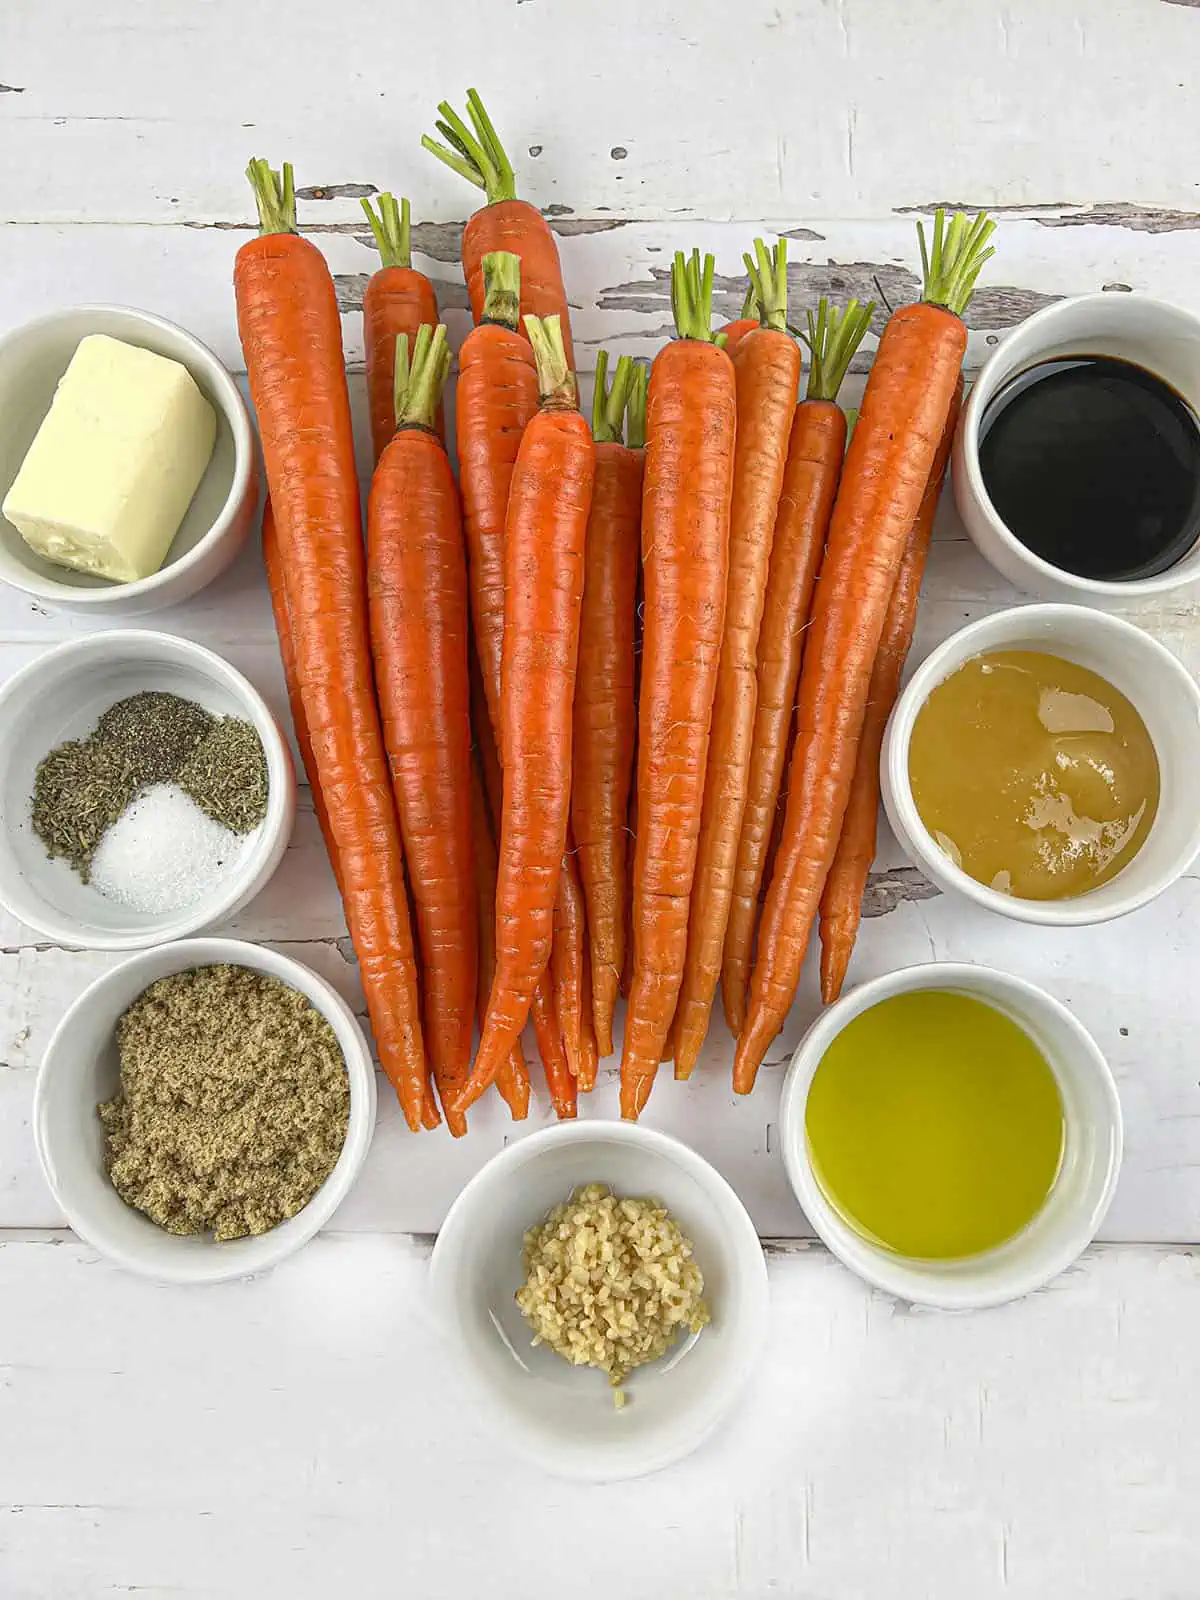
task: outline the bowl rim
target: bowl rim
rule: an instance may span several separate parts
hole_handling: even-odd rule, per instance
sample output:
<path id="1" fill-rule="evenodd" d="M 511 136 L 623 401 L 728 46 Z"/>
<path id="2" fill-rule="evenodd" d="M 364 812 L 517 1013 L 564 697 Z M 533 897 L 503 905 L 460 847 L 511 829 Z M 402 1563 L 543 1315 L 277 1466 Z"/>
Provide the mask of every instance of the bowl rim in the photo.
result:
<path id="1" fill-rule="evenodd" d="M 994 363 L 998 364 L 1013 339 L 1024 343 L 1063 315 L 1068 308 L 1093 305 L 1111 311 L 1114 305 L 1135 305 L 1190 323 L 1200 338 L 1200 316 L 1161 297 L 1135 292 L 1128 296 L 1099 291 L 1061 297 L 1028 316 L 989 354 L 966 395 L 955 439 L 953 483 L 966 479 L 958 493 L 969 494 L 974 512 L 986 519 L 988 530 L 1013 562 L 1021 564 L 1042 587 L 1055 585 L 1078 596 L 1080 601 L 1137 602 L 1180 590 L 1200 582 L 1200 567 L 1181 573 L 1183 556 L 1165 571 L 1147 578 L 1118 581 L 1085 578 L 1047 561 L 1018 540 L 998 513 L 984 483 L 979 457 L 979 427 L 984 406 L 982 381 Z M 1191 553 L 1200 552 L 1200 545 L 1193 545 Z"/>
<path id="2" fill-rule="evenodd" d="M 2 581 L 21 592 L 54 605 L 69 603 L 73 608 L 101 610 L 152 595 L 200 563 L 235 523 L 257 470 L 255 437 L 246 403 L 232 375 L 210 346 L 179 324 L 159 314 L 114 302 L 89 302 L 48 311 L 0 335 L 0 361 L 10 346 L 74 316 L 103 314 L 124 317 L 176 334 L 189 346 L 196 366 L 204 372 L 213 396 L 229 426 L 234 442 L 234 463 L 230 486 L 218 515 L 189 551 L 144 578 L 93 589 L 80 587 L 63 580 L 45 578 L 13 560 L 5 565 Z"/>
<path id="3" fill-rule="evenodd" d="M 617 1117 L 558 1122 L 514 1141 L 492 1156 L 459 1192 L 436 1238 L 430 1258 L 428 1297 L 433 1313 L 457 1353 L 467 1383 L 485 1411 L 494 1435 L 523 1459 L 558 1478 L 578 1482 L 621 1482 L 662 1470 L 694 1452 L 725 1420 L 757 1364 L 768 1331 L 769 1281 L 763 1244 L 739 1195 L 716 1168 L 681 1139 Z M 498 1404 L 490 1386 L 481 1379 L 474 1357 L 452 1312 L 452 1289 L 446 1280 L 458 1261 L 460 1235 L 481 1193 L 554 1144 L 589 1143 L 638 1144 L 661 1159 L 672 1161 L 704 1187 L 716 1201 L 733 1250 L 746 1261 L 750 1276 L 742 1343 L 731 1351 L 722 1381 L 707 1392 L 716 1397 L 689 1425 L 673 1424 L 667 1438 L 610 1465 L 584 1463 L 568 1451 L 561 1454 L 524 1427 L 514 1429 L 512 1414 Z"/>
<path id="4" fill-rule="evenodd" d="M 134 642 L 146 653 L 164 650 L 192 661 L 225 684 L 261 737 L 268 770 L 267 813 L 259 827 L 259 837 L 228 879 L 224 894 L 202 910 L 188 909 L 166 915 L 145 929 L 116 932 L 87 929 L 49 910 L 30 917 L 28 908 L 17 909 L 10 900 L 4 874 L 0 871 L 0 905 L 12 916 L 53 942 L 72 948 L 89 948 L 108 952 L 144 950 L 183 940 L 223 921 L 266 885 L 285 853 L 295 816 L 295 773 L 289 745 L 265 698 L 243 674 L 215 651 L 182 636 L 144 628 L 113 628 L 61 640 L 16 670 L 0 687 L 0 731 L 9 706 L 23 696 L 49 664 L 74 656 L 119 657 L 122 648 Z"/>
<path id="5" fill-rule="evenodd" d="M 293 957 L 249 941 L 221 938 L 198 938 L 138 950 L 94 978 L 70 1004 L 51 1035 L 37 1070 L 31 1119 L 36 1151 L 45 1182 L 73 1232 L 85 1243 L 124 1270 L 158 1283 L 204 1285 L 233 1281 L 271 1269 L 300 1250 L 325 1226 L 356 1182 L 372 1142 L 377 1112 L 376 1068 L 362 1026 L 344 999 L 322 975 Z M 47 1086 L 63 1034 L 99 992 L 137 966 L 160 958 L 167 950 L 195 960 L 184 960 L 174 971 L 224 963 L 246 966 L 275 977 L 304 994 L 332 1025 L 339 1040 L 352 1093 L 345 1143 L 333 1170 L 305 1207 L 288 1222 L 306 1221 L 279 1245 L 280 1226 L 254 1238 L 255 1242 L 277 1240 L 276 1250 L 263 1243 L 261 1259 L 250 1265 L 221 1265 L 216 1241 L 204 1239 L 202 1256 L 190 1253 L 187 1266 L 150 1265 L 112 1240 L 64 1202 L 56 1183 L 47 1150 L 46 1117 Z M 160 1229 L 164 1241 L 175 1237 Z"/>
<path id="6" fill-rule="evenodd" d="M 956 629 L 921 661 L 899 695 L 888 722 L 881 758 L 881 783 L 887 815 L 906 852 L 934 883 L 1010 920 L 1047 927 L 1073 927 L 1095 925 L 1122 917 L 1152 902 L 1181 877 L 1200 854 L 1200 812 L 1192 831 L 1188 848 L 1169 871 L 1160 872 L 1142 888 L 1111 899 L 1108 908 L 1092 904 L 1093 890 L 1067 900 L 1040 901 L 1005 895 L 971 877 L 937 846 L 919 813 L 912 794 L 908 768 L 908 752 L 916 717 L 932 692 L 955 668 L 946 665 L 955 659 L 961 665 L 986 648 L 1002 648 L 1000 640 L 968 650 L 976 638 L 1010 626 L 1016 633 L 1044 622 L 1056 623 L 1065 617 L 1098 634 L 1118 634 L 1135 645 L 1176 680 L 1193 701 L 1200 730 L 1200 687 L 1177 657 L 1155 637 L 1129 619 L 1084 605 L 1047 601 L 1001 608 Z M 1120 874 L 1101 888 L 1119 884 Z M 1052 654 L 1052 640 L 1045 647 Z"/>
<path id="7" fill-rule="evenodd" d="M 1123 1159 L 1124 1122 L 1118 1091 L 1109 1063 L 1090 1032 L 1055 995 L 1019 975 L 979 963 L 933 961 L 890 971 L 856 986 L 817 1016 L 798 1044 L 782 1084 L 780 1110 L 781 1146 L 788 1181 L 811 1226 L 826 1248 L 861 1280 L 904 1301 L 943 1310 L 983 1310 L 1020 1298 L 1045 1285 L 1072 1264 L 1094 1239 L 1113 1199 Z M 1052 1017 L 1070 1032 L 1103 1096 L 1109 1121 L 1109 1163 L 1100 1195 L 1087 1215 L 1081 1215 L 1044 1266 L 1011 1267 L 1003 1284 L 985 1289 L 926 1270 L 918 1260 L 894 1255 L 871 1243 L 840 1216 L 822 1192 L 809 1159 L 804 1115 L 812 1079 L 829 1045 L 851 1021 L 881 1001 L 901 994 L 933 988 L 958 989 L 994 1004 L 994 996 L 980 990 L 979 977 L 1027 1003 L 1029 1011 Z"/>

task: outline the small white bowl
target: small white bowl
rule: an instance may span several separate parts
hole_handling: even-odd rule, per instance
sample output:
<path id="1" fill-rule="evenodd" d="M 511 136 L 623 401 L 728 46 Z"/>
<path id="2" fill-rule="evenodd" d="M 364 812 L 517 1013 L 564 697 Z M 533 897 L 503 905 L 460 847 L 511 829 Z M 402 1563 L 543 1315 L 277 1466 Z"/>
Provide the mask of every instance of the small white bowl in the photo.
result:
<path id="1" fill-rule="evenodd" d="M 179 362 L 187 368 L 218 416 L 214 453 L 160 571 L 136 582 L 116 583 L 51 564 L 33 552 L 13 526 L 0 514 L 0 579 L 53 608 L 110 617 L 143 615 L 188 599 L 227 568 L 238 553 L 253 526 L 259 491 L 255 441 L 247 407 L 230 373 L 209 348 L 184 329 L 153 314 L 119 306 L 89 305 L 58 310 L 14 330 L 0 340 L 0 502 L 8 491 L 52 401 L 55 389 L 82 338 L 91 334 L 105 334 Z"/>
<path id="2" fill-rule="evenodd" d="M 182 938 L 230 918 L 263 888 L 282 860 L 291 836 L 295 813 L 295 778 L 289 747 L 267 705 L 248 680 L 213 652 L 179 637 L 150 631 L 122 630 L 92 634 L 56 646 L 15 673 L 0 690 L 0 903 L 14 916 L 55 943 L 109 950 L 135 949 Z M 268 769 L 267 817 L 246 839 L 236 866 L 191 906 L 165 915 L 138 912 L 107 898 L 81 880 L 66 861 L 50 859 L 29 818 L 36 769 L 46 754 L 65 741 L 88 736 L 107 707 L 141 690 L 167 690 L 197 702 L 215 714 L 236 716 L 254 724 L 262 742 Z"/>
<path id="3" fill-rule="evenodd" d="M 84 1241 L 126 1270 L 166 1283 L 212 1284 L 267 1270 L 300 1249 L 330 1218 L 355 1181 L 370 1144 L 376 1116 L 376 1081 L 370 1051 L 353 1013 L 333 988 L 304 965 L 268 949 L 234 940 L 202 939 L 177 943 L 134 955 L 93 982 L 71 1006 L 51 1038 L 37 1076 L 33 1119 L 35 1140 L 46 1181 L 73 1229 Z M 350 1085 L 350 1113 L 345 1145 L 331 1174 L 302 1212 L 265 1234 L 217 1243 L 211 1236 L 178 1236 L 167 1233 L 117 1196 L 104 1167 L 104 1140 L 96 1106 L 115 1095 L 120 1077 L 115 1032 L 120 1016 L 152 982 L 175 973 L 226 962 L 273 976 L 303 994 L 333 1027 L 344 1056 Z"/>
<path id="4" fill-rule="evenodd" d="M 967 397 L 954 443 L 952 481 L 955 503 L 970 537 L 986 560 L 1018 589 L 1046 599 L 1112 608 L 1133 605 L 1200 581 L 1200 543 L 1162 574 L 1118 583 L 1080 577 L 1041 559 L 1020 542 L 998 515 L 984 484 L 979 458 L 980 425 L 993 398 L 1008 381 L 1041 361 L 1073 355 L 1111 356 L 1129 361 L 1159 375 L 1200 414 L 1200 318 L 1189 311 L 1144 295 L 1106 292 L 1068 298 L 1037 311 L 1005 338 L 985 364 Z"/>
<path id="5" fill-rule="evenodd" d="M 665 1467 L 693 1451 L 718 1427 L 756 1364 L 766 1330 L 768 1291 L 764 1257 L 753 1224 L 734 1191 L 710 1165 L 682 1143 L 634 1123 L 561 1123 L 511 1145 L 491 1160 L 461 1192 L 437 1238 L 430 1269 L 434 1308 L 462 1363 L 465 1376 L 506 1443 L 541 1467 L 561 1477 L 599 1482 L 630 1478 Z M 623 1384 L 629 1403 L 617 1411 L 605 1376 L 594 1369 L 573 1367 L 545 1347 L 531 1348 L 531 1331 L 513 1298 L 522 1281 L 522 1236 L 580 1184 L 601 1182 L 620 1195 L 660 1199 L 694 1245 L 713 1324 L 659 1361 L 634 1371 Z"/>
<path id="6" fill-rule="evenodd" d="M 1146 905 L 1177 880 L 1200 852 L 1200 809 L 1194 803 L 1195 774 L 1200 770 L 1200 691 L 1183 665 L 1162 644 L 1127 620 L 1089 607 L 1046 604 L 1004 609 L 959 630 L 931 653 L 918 668 L 896 704 L 886 732 L 881 761 L 881 786 L 885 810 L 901 846 L 926 876 L 945 891 L 958 893 L 991 911 L 1019 921 L 1055 927 L 1080 926 L 1114 919 Z M 1068 899 L 1040 901 L 1009 896 L 982 884 L 953 863 L 925 827 L 914 801 L 909 776 L 909 747 L 916 718 L 934 688 L 966 662 L 988 651 L 1030 649 L 1057 655 L 1097 672 L 1125 695 L 1139 712 L 1152 739 L 1159 763 L 1160 792 L 1157 816 L 1141 849 L 1115 877 L 1088 892 Z"/>
<path id="7" fill-rule="evenodd" d="M 784 1082 L 781 1101 L 781 1132 L 784 1161 L 793 1189 L 811 1225 L 833 1254 L 866 1281 L 906 1301 L 946 1309 L 977 1309 L 999 1304 L 1038 1289 L 1072 1263 L 1095 1237 L 1115 1189 L 1122 1154 L 1122 1118 L 1115 1084 L 1102 1054 L 1087 1031 L 1058 1000 L 1024 980 L 980 965 L 936 963 L 900 970 L 860 986 L 820 1015 L 799 1045 Z M 1064 1105 L 1064 1149 L 1060 1170 L 1042 1211 L 1019 1234 L 993 1250 L 954 1262 L 917 1260 L 890 1252 L 855 1230 L 827 1200 L 811 1167 L 805 1125 L 806 1102 L 815 1071 L 834 1038 L 856 1017 L 879 1002 L 897 994 L 932 989 L 976 996 L 1015 1020 L 1039 1046 L 1056 1077 Z"/>

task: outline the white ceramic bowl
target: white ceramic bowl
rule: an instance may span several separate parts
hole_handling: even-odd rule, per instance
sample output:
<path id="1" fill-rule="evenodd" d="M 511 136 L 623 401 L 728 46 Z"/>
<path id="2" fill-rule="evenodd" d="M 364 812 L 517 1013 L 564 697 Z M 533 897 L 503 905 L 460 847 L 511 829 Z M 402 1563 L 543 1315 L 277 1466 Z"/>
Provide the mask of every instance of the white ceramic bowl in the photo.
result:
<path id="1" fill-rule="evenodd" d="M 1109 609 L 1133 605 L 1200 580 L 1200 543 L 1163 574 L 1127 582 L 1110 582 L 1080 577 L 1042 560 L 1017 540 L 998 515 L 985 489 L 979 459 L 980 424 L 992 399 L 1008 381 L 1040 361 L 1073 355 L 1105 355 L 1125 359 L 1159 375 L 1200 414 L 1200 318 L 1186 310 L 1142 295 L 1107 292 L 1064 299 L 1037 312 L 1006 337 L 982 369 L 965 402 L 954 446 L 952 479 L 955 502 L 969 535 L 987 561 L 1021 590 L 1049 600 L 1082 602 Z"/>
<path id="2" fill-rule="evenodd" d="M 892 972 L 857 988 L 821 1014 L 800 1043 L 784 1082 L 781 1103 L 781 1135 L 785 1165 L 794 1190 L 816 1234 L 845 1265 L 873 1285 L 910 1302 L 948 1309 L 984 1308 L 1028 1294 L 1064 1270 L 1091 1242 L 1104 1217 L 1116 1185 L 1122 1150 L 1122 1118 L 1115 1085 L 1103 1056 L 1087 1031 L 1060 1002 L 1026 981 L 989 968 L 965 964 L 935 963 Z M 829 1045 L 854 1017 L 892 995 L 926 989 L 946 990 L 979 998 L 1016 1020 L 1040 1047 L 1055 1074 L 1064 1104 L 1065 1138 L 1061 1168 L 1043 1209 L 1023 1231 L 996 1249 L 959 1261 L 923 1261 L 891 1253 L 859 1232 L 827 1201 L 810 1164 L 805 1127 L 805 1109 L 812 1078 Z"/>
<path id="3" fill-rule="evenodd" d="M 1088 607 L 1045 604 L 1005 609 L 959 630 L 924 659 L 901 694 L 888 725 L 881 760 L 881 785 L 886 813 L 900 843 L 917 866 L 943 890 L 960 893 L 989 910 L 1020 921 L 1060 927 L 1097 923 L 1121 916 L 1146 905 L 1178 879 L 1200 852 L 1200 810 L 1194 802 L 1195 776 L 1200 769 L 1200 691 L 1183 665 L 1159 642 L 1127 620 Z M 1154 745 L 1160 768 L 1160 795 L 1157 816 L 1141 849 L 1114 879 L 1071 899 L 1039 901 L 1006 895 L 975 880 L 951 861 L 926 828 L 917 810 L 909 779 L 909 746 L 916 717 L 933 689 L 965 662 L 987 651 L 1033 649 L 1055 654 L 1095 671 L 1122 692 L 1139 711 Z"/>
<path id="4" fill-rule="evenodd" d="M 511 1145 L 491 1160 L 459 1195 L 437 1239 L 431 1266 L 431 1291 L 436 1312 L 473 1390 L 506 1443 L 551 1473 L 578 1480 L 605 1481 L 634 1477 L 666 1466 L 691 1452 L 720 1424 L 756 1363 L 766 1329 L 768 1291 L 764 1258 L 753 1224 L 733 1190 L 709 1164 L 680 1142 L 635 1124 L 591 1121 L 556 1125 Z M 694 1245 L 713 1324 L 658 1362 L 636 1370 L 624 1382 L 628 1403 L 618 1412 L 605 1377 L 594 1369 L 573 1367 L 545 1347 L 531 1348 L 529 1328 L 513 1299 L 522 1281 L 522 1236 L 579 1184 L 601 1182 L 620 1194 L 661 1199 Z"/>
<path id="5" fill-rule="evenodd" d="M 90 334 L 105 334 L 172 359 L 186 366 L 217 414 L 217 436 L 211 460 L 159 572 L 133 583 L 116 583 L 51 564 L 33 552 L 10 523 L 0 515 L 0 579 L 54 608 L 110 617 L 142 615 L 177 603 L 196 593 L 230 565 L 253 526 L 259 490 L 255 440 L 246 405 L 231 375 L 209 348 L 179 326 L 152 314 L 120 306 L 89 305 L 61 309 L 18 328 L 0 339 L 0 502 L 7 492 L 49 407 L 55 390 L 81 339 Z"/>
<path id="6" fill-rule="evenodd" d="M 181 638 L 151 631 L 125 630 L 91 634 L 57 646 L 16 672 L 0 690 L 0 903 L 15 917 L 56 943 L 110 950 L 133 949 L 182 938 L 230 918 L 262 889 L 282 860 L 291 835 L 295 812 L 295 778 L 288 744 L 264 700 L 241 674 L 212 652 Z M 245 840 L 237 864 L 189 908 L 166 914 L 140 913 L 106 898 L 81 880 L 64 860 L 50 860 L 30 821 L 30 801 L 37 767 L 50 750 L 67 740 L 88 736 L 110 704 L 147 689 L 172 691 L 218 714 L 242 717 L 257 729 L 266 755 L 269 786 L 267 816 Z"/>
<path id="7" fill-rule="evenodd" d="M 163 1282 L 209 1285 L 269 1269 L 301 1248 L 330 1218 L 355 1181 L 370 1145 L 376 1114 L 376 1081 L 370 1051 L 353 1013 L 333 988 L 304 965 L 268 949 L 233 940 L 198 939 L 137 953 L 93 982 L 72 1005 L 54 1033 L 39 1070 L 34 1099 L 34 1135 L 46 1180 L 72 1228 L 81 1238 L 124 1269 Z M 105 1170 L 103 1136 L 96 1107 L 115 1093 L 119 1082 L 115 1030 L 121 1015 L 151 982 L 174 973 L 220 963 L 240 965 L 275 977 L 305 995 L 332 1025 L 344 1056 L 350 1084 L 350 1113 L 346 1141 L 332 1173 L 301 1213 L 265 1234 L 217 1243 L 211 1236 L 175 1236 L 164 1231 L 116 1195 Z"/>

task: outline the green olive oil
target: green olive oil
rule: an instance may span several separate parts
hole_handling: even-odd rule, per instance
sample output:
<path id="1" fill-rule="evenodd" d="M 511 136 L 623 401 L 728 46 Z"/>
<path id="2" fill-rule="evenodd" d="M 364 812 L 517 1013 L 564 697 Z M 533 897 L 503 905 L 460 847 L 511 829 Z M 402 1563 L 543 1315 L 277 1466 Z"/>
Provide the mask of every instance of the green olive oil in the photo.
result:
<path id="1" fill-rule="evenodd" d="M 807 1099 L 806 1132 L 813 1171 L 829 1203 L 859 1232 L 895 1254 L 930 1260 L 962 1259 L 994 1248 L 1021 1231 L 1040 1211 L 1058 1174 L 1064 1143 L 1063 1106 L 1056 1078 L 1038 1047 L 1016 1022 L 984 1001 L 948 991 L 919 990 L 887 998 L 854 1018 L 833 1041 L 818 1064 Z"/>

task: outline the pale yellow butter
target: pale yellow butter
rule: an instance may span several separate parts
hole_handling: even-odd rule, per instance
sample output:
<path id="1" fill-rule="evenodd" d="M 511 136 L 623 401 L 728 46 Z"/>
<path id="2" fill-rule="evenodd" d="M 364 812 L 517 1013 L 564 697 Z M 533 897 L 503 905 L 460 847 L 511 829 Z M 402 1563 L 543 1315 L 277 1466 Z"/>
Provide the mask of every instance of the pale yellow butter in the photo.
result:
<path id="1" fill-rule="evenodd" d="M 2 505 L 3 513 L 32 549 L 50 562 L 122 582 L 134 581 L 159 571 L 211 457 L 216 435 L 216 414 L 186 368 L 180 363 L 104 335 L 88 335 L 80 343 L 57 388 L 53 402 Z"/>

